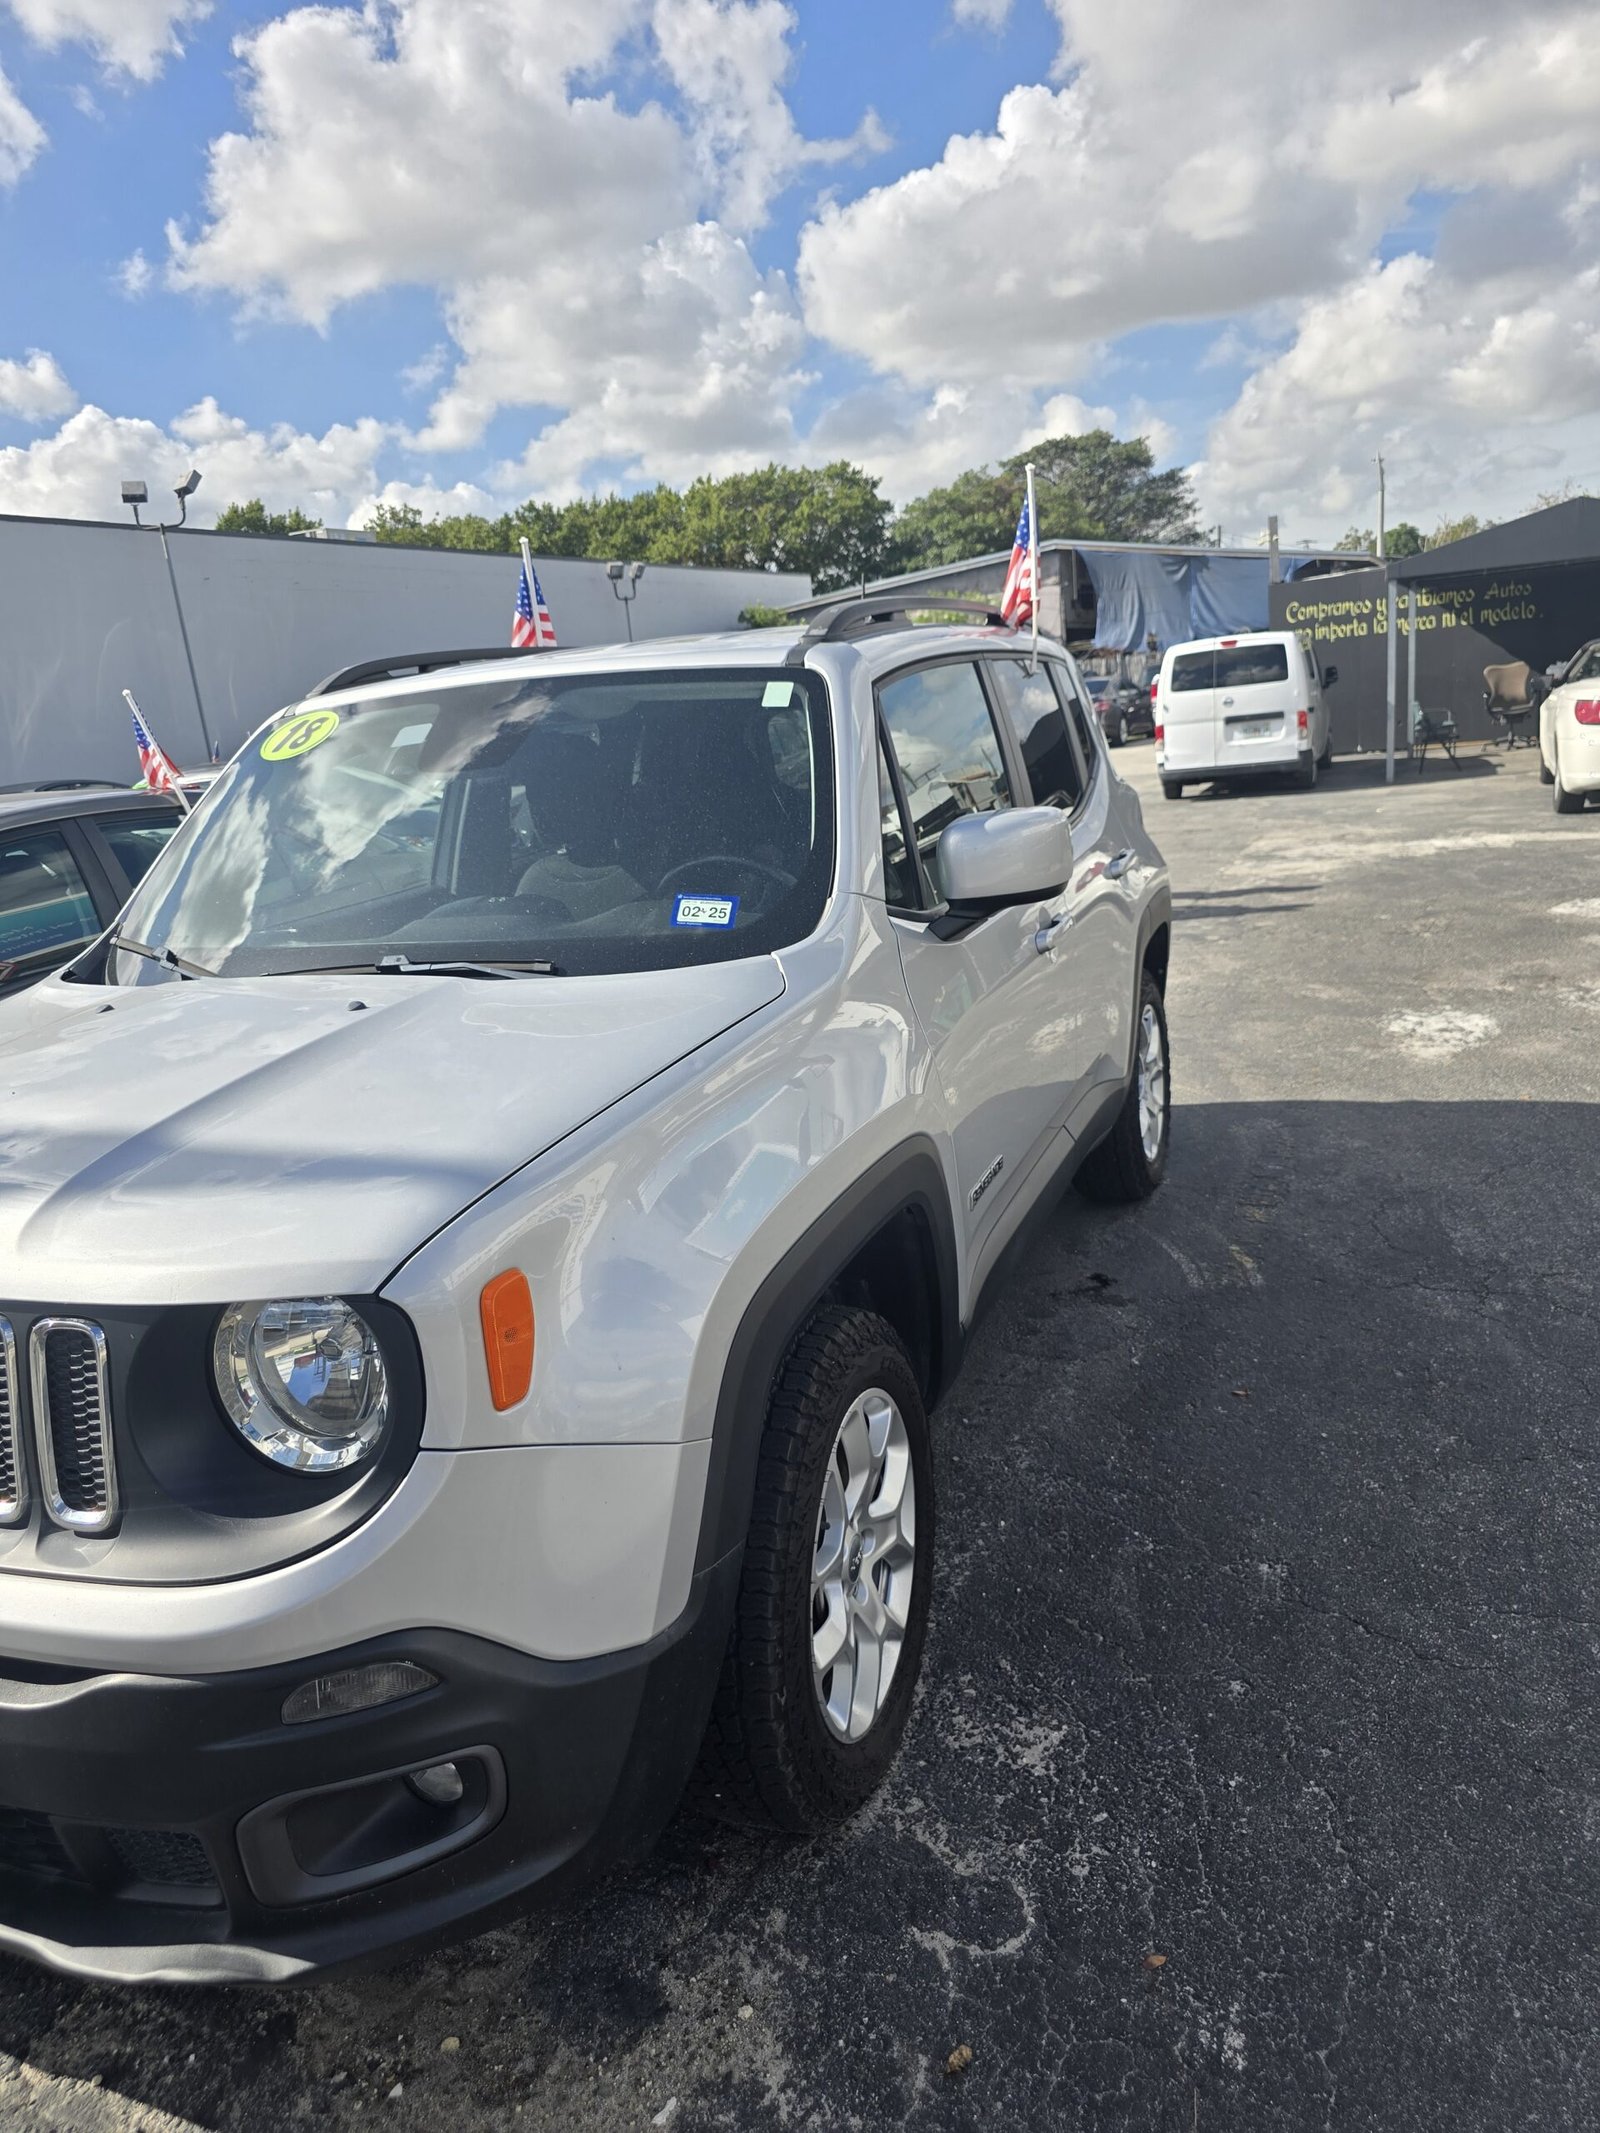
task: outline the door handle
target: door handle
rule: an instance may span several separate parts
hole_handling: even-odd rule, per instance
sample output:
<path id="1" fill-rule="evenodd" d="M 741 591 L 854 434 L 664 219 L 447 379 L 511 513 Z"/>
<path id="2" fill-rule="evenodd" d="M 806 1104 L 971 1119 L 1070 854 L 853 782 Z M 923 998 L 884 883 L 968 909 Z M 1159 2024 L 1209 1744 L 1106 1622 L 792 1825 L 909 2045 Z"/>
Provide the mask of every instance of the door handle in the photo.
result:
<path id="1" fill-rule="evenodd" d="M 1071 915 L 1062 915 L 1038 930 L 1034 937 L 1034 947 L 1039 954 L 1048 954 L 1059 937 L 1076 922 Z"/>
<path id="2" fill-rule="evenodd" d="M 1136 848 L 1127 847 L 1117 853 L 1106 865 L 1104 870 L 1106 878 L 1113 880 L 1120 880 L 1126 875 L 1137 859 Z"/>
<path id="3" fill-rule="evenodd" d="M 1224 707 L 1230 707 L 1235 703 L 1235 698 L 1231 695 L 1225 695 L 1222 699 L 1222 703 Z"/>

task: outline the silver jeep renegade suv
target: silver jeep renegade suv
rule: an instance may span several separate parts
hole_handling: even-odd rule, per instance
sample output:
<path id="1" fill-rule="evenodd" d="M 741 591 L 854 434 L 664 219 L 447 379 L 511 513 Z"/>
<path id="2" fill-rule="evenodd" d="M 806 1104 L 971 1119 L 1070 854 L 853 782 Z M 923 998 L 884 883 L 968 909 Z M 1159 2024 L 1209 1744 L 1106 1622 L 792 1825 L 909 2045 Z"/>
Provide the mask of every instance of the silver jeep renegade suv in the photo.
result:
<path id="1" fill-rule="evenodd" d="M 859 601 L 797 629 L 590 652 L 400 660 L 348 671 L 255 734 L 157 862 L 113 931 L 64 971 L 0 1008 L 0 1945 L 81 1975 L 156 1980 L 284 1979 L 459 1931 L 646 1848 L 684 1792 L 743 1820 L 807 1832 L 849 1814 L 880 1784 L 907 1723 L 936 1576 L 930 1411 L 954 1372 L 982 1290 L 1026 1216 L 1071 1176 L 1093 1198 L 1138 1200 L 1160 1183 L 1167 1157 L 1169 884 L 1135 797 L 1112 771 L 1071 657 L 984 621 L 927 627 Z"/>

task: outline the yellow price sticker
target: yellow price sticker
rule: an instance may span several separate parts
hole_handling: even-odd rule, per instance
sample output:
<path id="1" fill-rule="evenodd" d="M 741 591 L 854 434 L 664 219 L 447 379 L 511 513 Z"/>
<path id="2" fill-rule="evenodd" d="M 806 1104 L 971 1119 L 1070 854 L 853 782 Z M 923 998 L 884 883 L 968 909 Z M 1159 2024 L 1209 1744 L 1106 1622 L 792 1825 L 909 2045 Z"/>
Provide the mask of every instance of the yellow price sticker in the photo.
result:
<path id="1" fill-rule="evenodd" d="M 338 711 L 327 709 L 300 715 L 273 729 L 259 749 L 261 759 L 275 763 L 300 756 L 329 739 L 341 724 Z"/>

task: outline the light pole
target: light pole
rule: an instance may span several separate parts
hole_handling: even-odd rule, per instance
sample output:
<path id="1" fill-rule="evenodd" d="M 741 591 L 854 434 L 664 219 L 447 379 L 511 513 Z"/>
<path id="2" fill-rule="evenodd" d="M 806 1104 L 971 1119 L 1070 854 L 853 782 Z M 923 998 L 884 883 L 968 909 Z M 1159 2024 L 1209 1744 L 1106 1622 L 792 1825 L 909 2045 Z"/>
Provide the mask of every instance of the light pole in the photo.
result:
<path id="1" fill-rule="evenodd" d="M 168 573 L 180 635 L 195 701 L 196 710 L 208 757 L 215 758 L 214 743 L 206 720 L 198 678 L 168 541 L 166 533 L 186 524 L 187 504 L 200 485 L 202 476 L 194 469 L 174 491 L 180 507 L 180 518 L 170 527 L 163 523 L 154 528 L 159 534 Z M 148 486 L 143 481 L 124 481 L 121 485 L 121 500 L 133 513 L 135 525 L 142 527 L 139 511 L 141 505 L 148 505 Z"/>
<path id="2" fill-rule="evenodd" d="M 631 603 L 637 596 L 639 582 L 647 566 L 641 562 L 625 563 L 613 560 L 606 567 L 613 593 L 624 605 L 628 642 L 633 643 L 633 631 L 631 619 Z"/>
<path id="3" fill-rule="evenodd" d="M 1384 459 L 1379 453 L 1376 457 L 1378 481 L 1378 510 L 1377 553 L 1379 560 L 1386 557 L 1386 484 Z"/>

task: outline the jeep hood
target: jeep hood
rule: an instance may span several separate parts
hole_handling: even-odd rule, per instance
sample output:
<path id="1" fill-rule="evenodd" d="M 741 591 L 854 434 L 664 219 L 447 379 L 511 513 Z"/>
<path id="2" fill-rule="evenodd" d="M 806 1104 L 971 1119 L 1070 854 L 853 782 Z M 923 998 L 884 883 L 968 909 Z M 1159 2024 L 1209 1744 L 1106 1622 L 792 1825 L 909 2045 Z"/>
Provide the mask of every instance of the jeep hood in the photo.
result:
<path id="1" fill-rule="evenodd" d="M 783 993 L 777 962 L 761 958 L 638 975 L 490 981 L 445 977 L 327 975 L 157 983 L 116 990 L 50 980 L 0 1007 L 0 1299 L 106 1306 L 377 1290 L 398 1264 L 471 1202 L 610 1105 Z"/>

